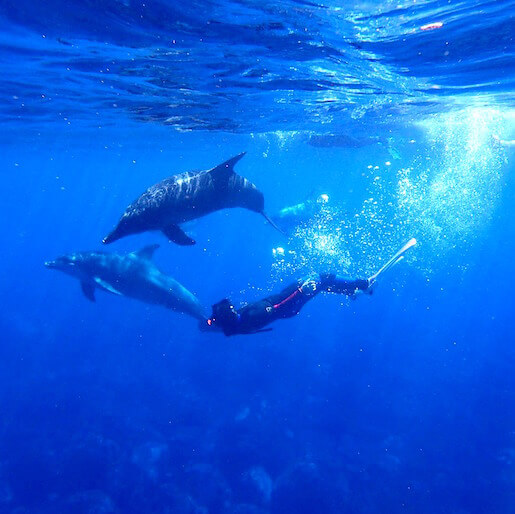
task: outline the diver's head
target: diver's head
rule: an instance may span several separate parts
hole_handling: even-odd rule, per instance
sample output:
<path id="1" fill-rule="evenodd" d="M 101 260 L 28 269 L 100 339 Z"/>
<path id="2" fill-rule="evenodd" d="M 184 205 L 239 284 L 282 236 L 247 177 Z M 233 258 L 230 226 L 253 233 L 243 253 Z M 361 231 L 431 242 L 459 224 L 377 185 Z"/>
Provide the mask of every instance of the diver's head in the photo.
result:
<path id="1" fill-rule="evenodd" d="M 212 306 L 212 315 L 207 321 L 207 326 L 216 326 L 220 327 L 229 326 L 235 323 L 238 319 L 238 315 L 234 307 L 229 299 L 224 299 L 217 303 Z"/>
<path id="2" fill-rule="evenodd" d="M 328 203 L 329 201 L 329 195 L 324 193 L 318 196 L 316 202 L 319 204 L 323 205 Z"/>

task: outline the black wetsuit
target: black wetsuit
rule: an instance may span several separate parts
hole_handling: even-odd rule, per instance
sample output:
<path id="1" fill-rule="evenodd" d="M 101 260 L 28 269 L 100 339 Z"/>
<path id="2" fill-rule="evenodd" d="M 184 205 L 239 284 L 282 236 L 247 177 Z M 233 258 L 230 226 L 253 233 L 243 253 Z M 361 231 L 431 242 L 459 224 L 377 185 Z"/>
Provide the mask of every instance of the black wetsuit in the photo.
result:
<path id="1" fill-rule="evenodd" d="M 358 290 L 366 290 L 369 285 L 368 280 L 364 279 L 350 280 L 326 274 L 314 279 L 300 280 L 286 287 L 280 292 L 245 306 L 237 310 L 234 317 L 222 323 L 220 327 L 226 336 L 241 334 L 249 334 L 271 330 L 262 328 L 278 319 L 292 317 L 298 314 L 303 306 L 322 291 L 334 292 L 339 294 L 352 295 Z M 208 323 L 214 322 L 215 318 L 211 318 Z"/>

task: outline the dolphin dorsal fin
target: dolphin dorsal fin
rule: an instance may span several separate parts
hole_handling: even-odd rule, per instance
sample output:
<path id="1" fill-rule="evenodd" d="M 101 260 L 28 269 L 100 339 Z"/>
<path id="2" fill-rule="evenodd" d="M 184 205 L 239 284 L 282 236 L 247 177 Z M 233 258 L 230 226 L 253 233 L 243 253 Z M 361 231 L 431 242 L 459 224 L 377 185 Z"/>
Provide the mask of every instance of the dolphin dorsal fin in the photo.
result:
<path id="1" fill-rule="evenodd" d="M 237 162 L 247 153 L 243 152 L 209 170 L 209 172 L 212 176 L 214 180 L 221 180 L 226 181 L 234 172 L 234 167 Z"/>
<path id="2" fill-rule="evenodd" d="M 158 249 L 160 245 L 158 244 L 153 244 L 144 247 L 137 251 L 131 253 L 142 259 L 148 259 L 148 260 L 152 259 L 154 252 Z"/>

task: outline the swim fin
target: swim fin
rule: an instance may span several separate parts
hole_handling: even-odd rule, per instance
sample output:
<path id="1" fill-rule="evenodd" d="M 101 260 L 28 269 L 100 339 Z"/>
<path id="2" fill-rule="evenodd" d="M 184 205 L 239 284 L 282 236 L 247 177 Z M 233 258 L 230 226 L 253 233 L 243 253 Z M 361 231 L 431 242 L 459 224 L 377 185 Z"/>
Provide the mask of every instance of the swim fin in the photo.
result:
<path id="1" fill-rule="evenodd" d="M 417 242 L 415 238 L 412 238 L 397 252 L 384 264 L 382 268 L 369 278 L 369 284 L 371 285 L 377 280 L 380 275 L 392 267 L 403 259 L 405 254 L 407 250 L 416 245 Z"/>

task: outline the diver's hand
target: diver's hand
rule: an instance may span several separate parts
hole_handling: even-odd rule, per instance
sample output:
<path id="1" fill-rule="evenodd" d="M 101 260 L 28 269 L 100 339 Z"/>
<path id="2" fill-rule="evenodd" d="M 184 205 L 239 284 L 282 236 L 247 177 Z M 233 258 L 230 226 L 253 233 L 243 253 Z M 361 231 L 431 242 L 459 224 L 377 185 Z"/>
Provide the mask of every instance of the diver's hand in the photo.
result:
<path id="1" fill-rule="evenodd" d="M 307 280 L 303 282 L 299 288 L 300 292 L 306 295 L 307 296 L 311 296 L 315 294 L 317 290 L 317 282 L 313 279 L 307 279 Z"/>

